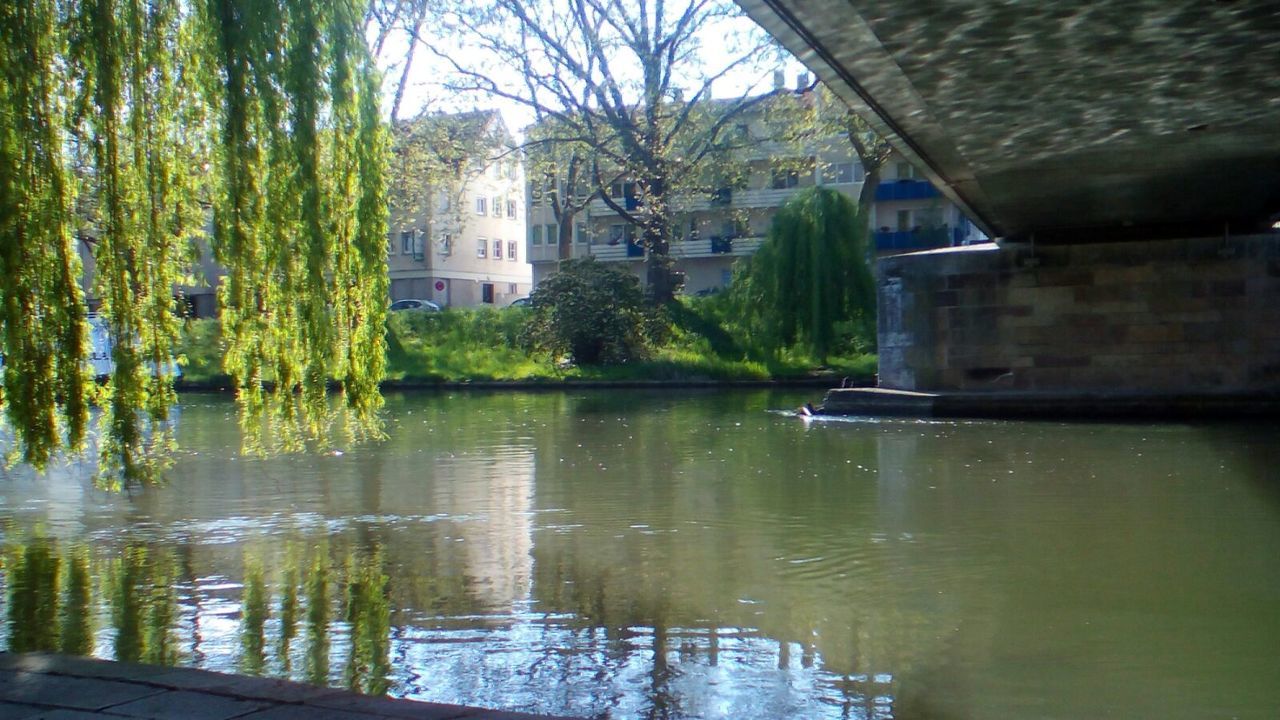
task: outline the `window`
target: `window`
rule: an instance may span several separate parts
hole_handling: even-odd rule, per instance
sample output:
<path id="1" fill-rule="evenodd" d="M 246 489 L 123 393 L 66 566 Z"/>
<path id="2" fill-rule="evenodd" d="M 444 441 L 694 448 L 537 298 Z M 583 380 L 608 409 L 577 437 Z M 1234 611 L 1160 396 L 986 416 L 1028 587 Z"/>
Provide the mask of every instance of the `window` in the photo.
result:
<path id="1" fill-rule="evenodd" d="M 842 184 L 861 182 L 865 181 L 865 173 L 862 166 L 859 162 L 840 162 L 832 165 L 825 174 L 829 174 L 833 178 L 835 183 Z"/>
<path id="2" fill-rule="evenodd" d="M 911 163 L 901 162 L 896 165 L 896 173 L 897 179 L 911 179 L 915 177 L 914 169 Z"/>
<path id="3" fill-rule="evenodd" d="M 637 188 L 636 183 L 619 181 L 610 184 L 610 197 L 614 199 L 634 199 L 637 194 Z"/>
<path id="4" fill-rule="evenodd" d="M 477 258 L 485 258 L 487 251 L 487 241 L 483 238 L 477 238 L 477 250 L 476 252 Z"/>
<path id="5" fill-rule="evenodd" d="M 493 196 L 492 201 L 492 209 L 493 217 L 501 217 L 503 210 L 502 198 L 499 196 Z"/>
<path id="6" fill-rule="evenodd" d="M 488 304 L 494 304 L 494 283 L 483 283 L 481 287 L 482 291 L 482 302 Z"/>
<path id="7" fill-rule="evenodd" d="M 443 212 L 450 210 L 451 206 L 451 200 L 449 194 L 445 191 L 440 191 L 438 195 L 438 211 Z"/>
<path id="8" fill-rule="evenodd" d="M 475 213 L 478 215 L 487 215 L 487 198 L 483 197 L 477 197 L 475 200 Z"/>
<path id="9" fill-rule="evenodd" d="M 507 246 L 507 259 L 510 261 L 517 261 L 517 241 L 508 241 Z"/>
<path id="10" fill-rule="evenodd" d="M 493 259 L 498 260 L 502 259 L 503 255 L 502 250 L 502 241 L 495 239 L 493 242 Z"/>
<path id="11" fill-rule="evenodd" d="M 517 219 L 517 201 L 513 199 L 507 201 L 506 210 L 507 218 L 512 219 Z"/>
<path id="12" fill-rule="evenodd" d="M 634 243 L 635 233 L 635 227 L 631 225 L 615 224 L 610 226 L 609 245 L 617 245 L 623 243 Z"/>
<path id="13" fill-rule="evenodd" d="M 410 230 L 402 231 L 400 234 L 401 246 L 401 253 L 406 255 L 413 254 L 414 248 L 415 230 Z"/>
<path id="14" fill-rule="evenodd" d="M 534 225 L 530 227 L 530 244 L 536 246 L 543 244 L 543 225 Z"/>
<path id="15" fill-rule="evenodd" d="M 771 185 L 772 189 L 785 189 L 794 188 L 799 185 L 799 174 L 797 170 L 793 169 L 774 169 L 772 173 Z"/>
<path id="16" fill-rule="evenodd" d="M 559 238 L 558 225 L 553 223 L 545 225 L 545 232 L 548 245 L 559 245 Z"/>
<path id="17" fill-rule="evenodd" d="M 452 235 L 447 233 L 441 235 L 438 240 L 437 245 L 438 254 L 441 256 L 449 256 L 452 252 Z"/>
<path id="18" fill-rule="evenodd" d="M 509 283 L 508 288 L 508 294 L 516 294 L 519 292 L 517 283 Z"/>
<path id="19" fill-rule="evenodd" d="M 575 223 L 575 231 L 574 242 L 581 244 L 588 241 L 587 227 L 585 223 Z"/>

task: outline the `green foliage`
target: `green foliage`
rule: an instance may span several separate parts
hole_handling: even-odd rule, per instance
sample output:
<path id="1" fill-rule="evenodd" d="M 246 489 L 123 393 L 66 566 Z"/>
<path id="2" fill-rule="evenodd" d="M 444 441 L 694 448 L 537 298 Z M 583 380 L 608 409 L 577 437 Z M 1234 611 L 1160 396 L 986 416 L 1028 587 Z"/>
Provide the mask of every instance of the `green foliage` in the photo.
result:
<path id="1" fill-rule="evenodd" d="M 13 428 L 22 459 L 38 467 L 45 464 L 60 443 L 63 424 L 68 444 L 81 446 L 87 427 L 89 382 L 81 362 L 89 345 L 83 293 L 78 282 L 82 267 L 71 236 L 74 178 L 67 168 L 65 127 L 68 102 L 58 70 L 67 40 L 60 30 L 61 17 L 51 2 L 0 2 L 0 278 L 0 326 L 5 367 L 0 399 L 9 425 Z"/>
<path id="2" fill-rule="evenodd" d="M 551 379 L 557 376 L 544 353 L 529 353 L 520 340 L 532 312 L 525 308 L 477 308 L 473 309 L 453 309 L 442 312 L 418 312 L 410 311 L 390 313 L 388 321 L 388 377 L 393 380 L 413 382 L 428 381 L 507 380 Z"/>
<path id="3" fill-rule="evenodd" d="M 809 348 L 802 345 L 782 347 L 762 329 L 763 317 L 769 310 L 756 307 L 744 307 L 741 297 L 744 269 L 740 267 L 730 291 L 704 298 L 685 298 L 670 308 L 674 322 L 673 339 L 668 347 L 703 357 L 722 366 L 735 365 L 759 368 L 760 376 L 775 379 L 821 376 L 865 381 L 873 377 L 877 369 L 877 358 L 871 350 L 874 342 L 869 329 L 861 325 L 842 325 L 841 342 L 826 357 L 819 357 Z"/>
<path id="4" fill-rule="evenodd" d="M 646 313 L 645 299 L 637 278 L 628 271 L 598 262 L 592 257 L 561 262 L 559 271 L 542 281 L 530 296 L 533 313 L 527 336 L 530 346 L 550 353 L 556 357 L 568 356 L 576 365 L 618 364 L 644 357 L 648 351 L 653 332 L 660 321 Z"/>
<path id="5" fill-rule="evenodd" d="M 709 298 L 686 298 L 668 308 L 671 325 L 662 332 L 663 341 L 652 345 L 646 357 L 618 365 L 558 367 L 548 351 L 530 349 L 524 341 L 534 314 L 532 308 L 496 308 L 452 309 L 442 312 L 390 312 L 387 323 L 387 379 L 393 383 L 516 381 L 554 382 L 580 380 L 605 381 L 736 381 L 812 377 L 815 373 L 836 378 L 870 379 L 876 371 L 876 357 L 865 352 L 865 339 L 822 361 L 800 347 L 779 351 L 761 340 L 762 336 L 745 323 L 729 301 L 728 293 Z M 179 346 L 184 362 L 184 382 L 223 388 L 230 380 L 220 371 L 221 341 L 217 321 L 203 320 L 189 322 Z"/>
<path id="6" fill-rule="evenodd" d="M 181 364 L 183 380 L 188 383 L 205 384 L 215 384 L 225 387 L 230 386 L 231 380 L 222 369 L 222 359 L 225 354 L 225 347 L 222 341 L 220 324 L 217 320 L 209 319 L 190 320 L 185 324 L 178 343 L 175 347 L 175 355 Z"/>
<path id="7" fill-rule="evenodd" d="M 746 312 L 776 349 L 800 343 L 822 361 L 838 347 L 840 340 L 859 333 L 871 338 L 875 321 L 874 284 L 867 264 L 866 223 L 856 204 L 837 191 L 816 186 L 797 193 L 776 215 L 764 244 L 732 284 L 734 304 Z"/>
<path id="8" fill-rule="evenodd" d="M 220 290 L 226 370 L 237 386 L 244 418 L 259 428 L 269 412 L 286 444 L 321 435 L 332 416 L 324 394 L 330 378 L 340 383 L 356 432 L 377 435 L 378 385 L 384 371 L 386 138 L 379 112 L 379 81 L 364 43 L 360 3 L 350 0 L 11 0 L 0 4 L 0 172 L 0 349 L 7 363 L 1 399 L 23 460 L 42 468 L 60 444 L 83 445 L 90 401 L 103 403 L 103 465 L 108 481 L 153 478 L 162 467 L 153 451 L 170 445 L 164 422 L 175 397 L 168 366 L 181 330 L 172 288 L 190 283 L 194 249 L 212 213 L 214 256 L 229 272 Z M 115 371 L 101 392 L 86 378 L 87 329 L 81 265 L 73 236 L 93 252 L 93 290 L 112 338 Z M 266 377 L 275 379 L 273 393 L 262 388 Z"/>

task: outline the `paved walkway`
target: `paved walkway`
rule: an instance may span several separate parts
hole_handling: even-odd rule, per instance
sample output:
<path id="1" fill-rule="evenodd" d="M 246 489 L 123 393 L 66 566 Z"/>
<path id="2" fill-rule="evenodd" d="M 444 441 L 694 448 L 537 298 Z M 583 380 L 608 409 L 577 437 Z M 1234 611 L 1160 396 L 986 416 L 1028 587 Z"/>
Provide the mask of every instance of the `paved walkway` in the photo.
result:
<path id="1" fill-rule="evenodd" d="M 255 720 L 428 720 L 549 720 L 548 716 L 503 712 L 478 708 L 364 696 L 350 692 L 280 680 L 230 675 L 191 669 L 151 666 L 41 653 L 0 653 L 0 720 L 100 720 L 123 717 L 156 720 L 225 720 L 244 718 Z"/>

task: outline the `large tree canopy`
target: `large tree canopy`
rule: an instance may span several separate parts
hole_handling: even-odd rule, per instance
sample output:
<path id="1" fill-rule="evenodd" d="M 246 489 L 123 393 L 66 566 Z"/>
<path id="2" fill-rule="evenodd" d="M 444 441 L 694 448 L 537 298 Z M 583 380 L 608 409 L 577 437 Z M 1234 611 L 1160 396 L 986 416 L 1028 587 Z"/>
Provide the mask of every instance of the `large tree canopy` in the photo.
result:
<path id="1" fill-rule="evenodd" d="M 703 200 L 723 184 L 719 167 L 742 142 L 735 131 L 743 113 L 769 96 L 756 90 L 777 61 L 777 47 L 728 0 L 653 0 L 638 3 L 621 0 L 459 0 L 443 20 L 476 48 L 465 55 L 436 51 L 457 72 L 453 88 L 516 104 L 531 112 L 537 125 L 530 133 L 531 181 L 548 182 L 554 214 L 562 229 L 561 246 L 565 248 L 573 216 L 584 207 L 586 197 L 599 197 L 624 221 L 636 227 L 648 254 L 650 295 L 660 303 L 670 300 L 676 288 L 669 252 L 677 217 L 692 200 Z M 733 98 L 713 99 L 713 90 L 732 81 L 744 88 Z M 626 199 L 614 198 L 608 189 L 616 181 L 627 182 Z"/>
<path id="2" fill-rule="evenodd" d="M 268 419 L 273 438 L 289 443 L 320 433 L 332 418 L 324 393 L 331 378 L 339 383 L 356 429 L 374 429 L 384 362 L 386 195 L 384 186 L 385 132 L 379 109 L 379 84 L 362 32 L 362 5 L 353 0 L 8 0 L 0 5 L 0 333 L 5 364 L 1 401 L 23 460 L 42 467 L 63 443 L 77 449 L 85 441 L 91 404 L 102 404 L 107 477 L 134 479 L 148 474 L 148 444 L 168 442 L 162 426 L 173 399 L 170 353 L 180 328 L 174 286 L 190 279 L 194 248 L 205 240 L 227 273 L 218 291 L 228 371 L 234 378 L 245 418 Z M 88 377 L 86 303 L 77 238 L 92 248 L 92 288 L 112 339 L 114 371 L 101 389 Z"/>

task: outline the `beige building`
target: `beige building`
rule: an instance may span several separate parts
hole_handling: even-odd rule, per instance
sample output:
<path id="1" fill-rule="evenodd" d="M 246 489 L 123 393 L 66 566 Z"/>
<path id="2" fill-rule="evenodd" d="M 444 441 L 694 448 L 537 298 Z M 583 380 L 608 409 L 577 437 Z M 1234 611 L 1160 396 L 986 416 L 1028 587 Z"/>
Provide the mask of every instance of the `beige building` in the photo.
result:
<path id="1" fill-rule="evenodd" d="M 391 212 L 388 262 L 391 300 L 426 299 L 445 307 L 503 306 L 530 293 L 532 276 L 525 245 L 526 204 L 524 174 L 520 156 L 496 112 L 425 118 L 417 122 L 445 122 L 468 125 L 480 140 L 471 145 L 470 156 L 441 164 L 454 170 L 436 174 L 448 180 L 412 187 L 412 192 L 395 191 Z M 418 182 L 411 172 L 401 182 Z M 404 202 L 409 195 L 418 200 Z"/>
<path id="2" fill-rule="evenodd" d="M 865 172 L 846 136 L 833 136 L 802 146 L 770 140 L 767 124 L 759 120 L 740 123 L 735 130 L 748 139 L 738 157 L 745 169 L 733 186 L 681 202 L 677 231 L 670 250 L 677 271 L 683 273 L 685 294 L 713 292 L 729 284 L 735 261 L 758 250 L 778 209 L 800 189 L 817 185 L 833 187 L 857 201 L 865 181 Z M 883 167 L 871 215 L 871 238 L 879 254 L 970 243 L 985 239 L 954 205 L 947 201 L 927 181 L 917 178 L 912 166 L 895 154 Z M 639 232 L 599 198 L 595 198 L 575 219 L 573 254 L 576 258 L 591 255 L 603 261 L 625 264 L 643 280 L 645 276 L 645 250 L 635 243 Z M 531 187 L 528 196 L 529 208 L 528 257 L 533 266 L 533 284 L 555 271 L 558 262 L 557 225 L 543 193 Z M 635 191 L 623 181 L 608 189 L 612 199 L 624 207 L 635 202 Z"/>

